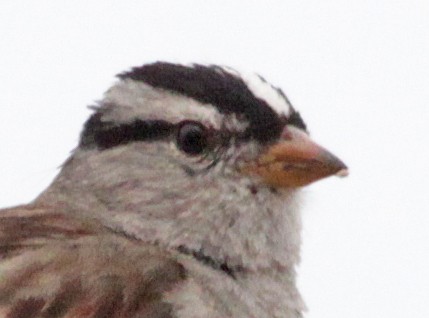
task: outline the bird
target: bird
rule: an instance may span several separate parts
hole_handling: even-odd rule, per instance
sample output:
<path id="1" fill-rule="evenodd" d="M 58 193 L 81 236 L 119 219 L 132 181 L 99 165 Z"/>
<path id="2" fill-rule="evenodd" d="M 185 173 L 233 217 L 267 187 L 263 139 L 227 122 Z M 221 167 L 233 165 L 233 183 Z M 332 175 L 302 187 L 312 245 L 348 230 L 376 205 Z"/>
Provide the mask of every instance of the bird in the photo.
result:
<path id="1" fill-rule="evenodd" d="M 91 108 L 92 112 L 83 127 L 78 144 L 61 168 L 51 185 L 29 204 L 0 210 L 0 317 L 15 318 L 55 317 L 81 318 L 118 317 L 124 318 L 241 317 L 302 317 L 306 307 L 296 286 L 296 268 L 300 261 L 301 229 L 301 188 L 326 177 L 348 175 L 348 168 L 339 158 L 312 140 L 303 119 L 282 90 L 255 73 L 242 72 L 230 67 L 208 64 L 181 64 L 157 61 L 131 68 L 117 75 L 117 80 Z"/>

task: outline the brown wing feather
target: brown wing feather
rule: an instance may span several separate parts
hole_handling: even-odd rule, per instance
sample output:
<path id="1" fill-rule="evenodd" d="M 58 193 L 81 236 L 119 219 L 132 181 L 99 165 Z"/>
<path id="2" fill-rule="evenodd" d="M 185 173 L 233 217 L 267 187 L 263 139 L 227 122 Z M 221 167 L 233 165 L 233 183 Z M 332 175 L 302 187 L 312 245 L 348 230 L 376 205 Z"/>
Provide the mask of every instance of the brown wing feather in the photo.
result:
<path id="1" fill-rule="evenodd" d="M 30 206 L 0 211 L 0 317 L 15 318 L 52 317 L 94 317 L 142 317 L 159 318 L 172 316 L 171 306 L 163 301 L 163 293 L 172 289 L 186 278 L 185 269 L 166 252 L 157 248 L 112 232 L 93 221 L 78 219 L 64 215 L 55 210 Z"/>

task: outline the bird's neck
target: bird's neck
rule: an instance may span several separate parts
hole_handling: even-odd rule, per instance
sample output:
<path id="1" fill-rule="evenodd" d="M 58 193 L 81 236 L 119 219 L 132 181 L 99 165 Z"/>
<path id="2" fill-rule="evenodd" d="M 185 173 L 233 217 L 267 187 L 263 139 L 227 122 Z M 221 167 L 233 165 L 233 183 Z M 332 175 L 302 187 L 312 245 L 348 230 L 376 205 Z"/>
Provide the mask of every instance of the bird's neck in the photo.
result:
<path id="1" fill-rule="evenodd" d="M 107 226 L 143 241 L 164 246 L 173 249 L 182 249 L 208 257 L 221 264 L 227 264 L 231 269 L 238 268 L 263 272 L 268 270 L 293 272 L 299 260 L 301 222 L 296 191 L 277 192 L 265 187 L 254 189 L 249 188 L 248 180 L 243 179 L 213 178 L 207 175 L 190 180 L 172 172 L 168 176 L 170 181 L 167 186 L 159 176 L 162 171 L 136 169 L 118 170 L 126 165 L 110 166 L 106 161 L 96 169 L 91 169 L 98 162 L 92 162 L 85 158 L 73 158 L 72 162 L 67 163 L 52 185 L 38 198 L 36 202 L 55 202 L 69 212 L 97 219 Z"/>

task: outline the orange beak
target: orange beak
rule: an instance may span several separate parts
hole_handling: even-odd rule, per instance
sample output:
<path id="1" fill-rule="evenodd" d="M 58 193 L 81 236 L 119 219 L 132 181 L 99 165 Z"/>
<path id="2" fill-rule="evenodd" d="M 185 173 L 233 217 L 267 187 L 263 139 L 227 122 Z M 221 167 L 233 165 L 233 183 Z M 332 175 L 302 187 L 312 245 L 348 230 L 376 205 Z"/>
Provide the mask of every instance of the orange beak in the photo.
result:
<path id="1" fill-rule="evenodd" d="M 333 175 L 341 176 L 343 177 L 348 175 L 348 171 L 347 167 L 342 161 L 325 149 L 312 141 L 306 133 L 292 126 L 286 126 L 281 137 L 281 141 L 271 146 L 261 155 L 254 161 L 246 163 L 242 169 L 243 173 L 260 177 L 266 184 L 276 187 L 297 187 L 304 186 L 321 179 Z"/>

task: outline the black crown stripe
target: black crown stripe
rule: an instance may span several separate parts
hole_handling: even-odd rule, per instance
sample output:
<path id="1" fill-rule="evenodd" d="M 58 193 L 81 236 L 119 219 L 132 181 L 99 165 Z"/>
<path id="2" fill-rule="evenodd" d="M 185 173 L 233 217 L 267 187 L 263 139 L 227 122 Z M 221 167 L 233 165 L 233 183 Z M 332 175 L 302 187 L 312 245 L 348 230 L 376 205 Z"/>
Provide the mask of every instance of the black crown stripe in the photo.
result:
<path id="1" fill-rule="evenodd" d="M 218 66 L 211 66 L 195 65 L 190 67 L 171 63 L 158 62 L 131 69 L 133 70 L 117 75 L 121 79 L 131 79 L 144 82 L 154 87 L 163 89 L 195 99 L 200 102 L 214 105 L 221 114 L 236 114 L 247 119 L 250 124 L 243 136 L 245 140 L 252 138 L 262 142 L 275 141 L 280 135 L 284 124 L 291 124 L 306 131 L 306 126 L 298 112 L 293 110 L 289 117 L 279 116 L 265 101 L 254 96 L 246 84 L 241 78 L 230 73 Z M 96 111 L 87 121 L 82 132 L 79 146 L 83 148 L 96 147 L 100 149 L 106 149 L 136 141 L 144 141 L 159 140 L 169 136 L 174 128 L 174 124 L 159 120 L 145 120 L 137 119 L 133 122 L 119 124 L 102 120 L 102 111 Z M 273 87 L 288 103 L 287 97 L 280 89 Z"/>
<path id="2" fill-rule="evenodd" d="M 269 105 L 264 101 L 254 96 L 243 80 L 237 76 L 229 73 L 218 66 L 212 66 L 194 65 L 191 67 L 175 64 L 158 62 L 131 69 L 133 70 L 117 75 L 122 79 L 131 79 L 144 82 L 154 87 L 171 91 L 197 100 L 202 103 L 206 103 L 214 105 L 218 109 L 220 113 L 229 114 L 234 113 L 245 117 L 250 123 L 247 134 L 250 137 L 263 142 L 273 140 L 279 137 L 284 123 Z"/>

